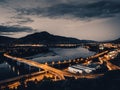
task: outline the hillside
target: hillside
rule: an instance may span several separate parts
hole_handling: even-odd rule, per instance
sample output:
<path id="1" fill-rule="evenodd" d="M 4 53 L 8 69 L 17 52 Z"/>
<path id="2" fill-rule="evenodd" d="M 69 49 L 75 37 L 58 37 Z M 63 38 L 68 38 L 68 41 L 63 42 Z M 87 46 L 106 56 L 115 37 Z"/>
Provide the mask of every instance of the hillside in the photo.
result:
<path id="1" fill-rule="evenodd" d="M 117 39 L 109 42 L 117 44 L 120 43 L 120 38 Z"/>
<path id="2" fill-rule="evenodd" d="M 12 43 L 15 39 L 16 38 L 12 38 L 4 36 L 0 36 L 0 44 L 7 44 Z"/>
<path id="3" fill-rule="evenodd" d="M 81 40 L 74 38 L 69 37 L 65 37 L 61 36 L 53 35 L 45 31 L 41 32 L 39 32 L 32 34 L 26 36 L 18 39 L 14 42 L 17 43 L 28 43 L 26 44 L 30 43 L 28 44 L 36 43 L 49 44 L 53 44 L 66 43 L 64 44 L 71 43 L 81 43 L 92 42 L 94 41 L 85 40 Z"/>

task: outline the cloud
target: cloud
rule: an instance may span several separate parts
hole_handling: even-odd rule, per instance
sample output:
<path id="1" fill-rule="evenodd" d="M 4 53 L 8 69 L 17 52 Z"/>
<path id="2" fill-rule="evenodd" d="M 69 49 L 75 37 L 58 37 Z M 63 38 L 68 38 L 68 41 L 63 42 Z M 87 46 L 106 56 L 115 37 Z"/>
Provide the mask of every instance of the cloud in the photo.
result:
<path id="1" fill-rule="evenodd" d="M 102 18 L 111 17 L 115 16 L 115 15 L 120 13 L 120 3 L 111 1 L 101 1 L 97 2 L 89 3 L 85 4 L 79 3 L 78 4 L 64 3 L 59 4 L 50 6 L 51 7 L 40 8 L 42 7 L 30 8 L 31 9 L 25 8 L 18 8 L 16 9 L 19 14 L 26 15 L 35 15 L 47 17 L 51 17 L 55 18 L 60 17 L 67 17 L 67 16 L 69 17 L 70 16 L 83 19 L 86 18 Z"/>
<path id="2" fill-rule="evenodd" d="M 33 31 L 33 29 L 28 27 L 24 27 L 16 26 L 4 26 L 0 25 L 0 35 L 12 35 L 14 33 L 25 32 L 29 32 Z"/>
<path id="3" fill-rule="evenodd" d="M 6 0 L 0 0 L 0 3 L 6 3 Z"/>
<path id="4" fill-rule="evenodd" d="M 14 19 L 18 25 L 21 24 L 31 23 L 35 21 L 31 19 L 31 18 L 19 15 L 17 15 L 10 18 L 13 19 Z"/>
<path id="5" fill-rule="evenodd" d="M 16 11 L 15 13 L 19 16 L 26 15 L 33 15 L 54 18 L 61 18 L 59 17 L 66 18 L 70 18 L 68 17 L 83 19 L 100 18 L 112 17 L 119 13 L 120 13 L 120 1 L 118 0 L 18 0 L 4 0 L 0 2 L 5 2 L 6 8 L 7 6 L 9 7 Z M 15 21 L 19 24 L 31 22 L 33 22 L 34 21 L 29 18 L 22 17 L 20 21 L 20 18 L 15 18 L 19 21 Z"/>

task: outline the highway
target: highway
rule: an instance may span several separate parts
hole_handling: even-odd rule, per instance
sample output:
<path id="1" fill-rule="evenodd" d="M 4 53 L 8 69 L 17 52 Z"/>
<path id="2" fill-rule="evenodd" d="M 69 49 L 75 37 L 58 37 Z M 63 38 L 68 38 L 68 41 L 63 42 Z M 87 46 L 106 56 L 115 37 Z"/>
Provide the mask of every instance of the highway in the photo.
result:
<path id="1" fill-rule="evenodd" d="M 118 55 L 114 55 L 120 53 L 116 51 L 116 52 L 110 55 L 109 54 L 102 56 L 104 57 L 99 57 L 99 62 L 100 60 L 101 64 L 105 63 L 109 71 L 110 70 L 120 70 L 120 67 L 115 65 L 110 62 L 111 59 L 116 57 Z"/>
<path id="2" fill-rule="evenodd" d="M 17 77 L 11 78 L 6 80 L 0 81 L 0 85 L 1 85 L 0 89 L 3 89 L 7 87 L 12 88 L 18 87 L 20 84 L 21 86 L 20 81 L 21 79 L 26 78 L 28 79 L 26 79 L 27 81 L 26 82 L 30 81 L 30 79 L 36 79 L 36 76 L 39 77 L 37 79 L 38 81 L 41 81 L 39 80 L 38 79 L 42 77 L 41 76 L 45 74 L 45 71 L 40 71 L 42 72 L 37 72 L 30 74 L 22 75 Z"/>
<path id="3" fill-rule="evenodd" d="M 104 61 L 106 62 L 106 66 L 107 66 L 109 70 L 118 70 L 119 69 L 120 71 L 120 67 L 115 65 L 108 61 Z"/>
<path id="4" fill-rule="evenodd" d="M 97 57 L 103 56 L 103 55 L 108 53 L 108 49 L 107 51 L 104 51 L 100 53 L 98 53 L 93 56 L 88 57 L 84 62 L 83 64 L 89 64 L 91 62 L 93 62 L 91 61 L 95 58 L 99 58 Z"/>
<path id="5" fill-rule="evenodd" d="M 13 78 L 1 81 L 0 80 L 0 85 L 4 83 L 9 82 L 20 80 L 22 78 L 28 78 L 30 75 L 31 77 L 34 76 L 45 73 L 45 71 L 40 71 L 42 72 L 38 72 L 30 74 L 20 76 Z"/>
<path id="6" fill-rule="evenodd" d="M 105 61 L 105 65 L 107 66 L 108 70 L 118 70 L 119 69 L 120 71 L 120 67 L 113 64 L 107 59 L 103 57 L 99 59 L 102 65 Z"/>
<path id="7" fill-rule="evenodd" d="M 103 51 L 105 52 L 102 52 L 90 57 L 89 59 L 93 59 L 101 56 L 102 55 L 106 54 L 107 53 L 109 52 L 107 51 Z"/>
<path id="8" fill-rule="evenodd" d="M 50 73 L 54 74 L 61 80 L 65 80 L 65 77 L 63 76 L 70 76 L 71 77 L 69 73 L 65 72 L 62 71 L 49 66 L 44 64 L 41 64 L 37 62 L 30 60 L 29 60 L 22 58 L 14 57 L 5 53 L 4 56 L 18 62 L 26 64 L 32 66 L 43 69 L 46 71 L 48 71 Z"/>

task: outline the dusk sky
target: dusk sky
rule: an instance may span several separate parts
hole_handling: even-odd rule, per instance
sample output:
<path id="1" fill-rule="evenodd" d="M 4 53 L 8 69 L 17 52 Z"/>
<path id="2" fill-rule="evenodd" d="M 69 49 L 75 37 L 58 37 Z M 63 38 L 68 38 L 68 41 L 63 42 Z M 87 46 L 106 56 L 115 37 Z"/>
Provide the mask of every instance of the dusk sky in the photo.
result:
<path id="1" fill-rule="evenodd" d="M 74 37 L 80 39 L 85 39 L 101 41 L 107 40 L 111 40 L 115 39 L 120 38 L 120 0 L 0 0 L 0 35 L 3 35 L 13 37 L 18 37 L 16 38 L 22 37 L 28 34 L 36 32 L 47 31 L 52 34 L 70 37 Z M 7 29 L 3 29 L 3 25 L 5 28 Z"/>

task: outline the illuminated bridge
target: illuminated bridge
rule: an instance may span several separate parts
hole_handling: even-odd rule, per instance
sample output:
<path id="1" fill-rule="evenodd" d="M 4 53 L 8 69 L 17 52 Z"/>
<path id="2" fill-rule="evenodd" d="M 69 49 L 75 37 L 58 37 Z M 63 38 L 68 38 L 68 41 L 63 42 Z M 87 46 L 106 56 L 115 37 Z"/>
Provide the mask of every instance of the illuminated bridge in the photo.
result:
<path id="1" fill-rule="evenodd" d="M 61 80 L 65 80 L 65 77 L 63 76 L 70 76 L 71 78 L 71 75 L 66 72 L 56 69 L 44 64 L 41 64 L 37 62 L 31 60 L 23 59 L 25 58 L 20 58 L 9 55 L 5 53 L 4 56 L 18 62 L 26 64 L 32 66 L 43 69 L 43 70 L 48 71 L 48 72 L 53 74 L 59 78 Z"/>
<path id="2" fill-rule="evenodd" d="M 105 65 L 107 66 L 108 70 L 120 70 L 120 67 L 113 64 L 109 61 L 110 59 L 111 58 L 101 57 L 100 56 L 99 60 L 101 63 L 102 65 L 105 61 Z"/>
<path id="3" fill-rule="evenodd" d="M 99 57 L 99 60 L 101 64 L 105 64 L 109 70 L 120 70 L 120 67 L 111 63 L 111 62 L 109 61 L 113 59 L 114 61 L 115 56 L 116 58 L 119 52 L 119 48 L 117 51 L 115 50 L 108 52 L 108 54 L 103 56 L 104 57 Z"/>

